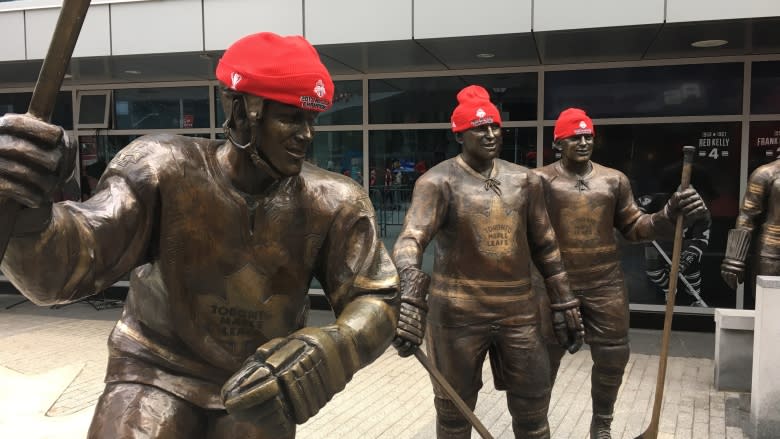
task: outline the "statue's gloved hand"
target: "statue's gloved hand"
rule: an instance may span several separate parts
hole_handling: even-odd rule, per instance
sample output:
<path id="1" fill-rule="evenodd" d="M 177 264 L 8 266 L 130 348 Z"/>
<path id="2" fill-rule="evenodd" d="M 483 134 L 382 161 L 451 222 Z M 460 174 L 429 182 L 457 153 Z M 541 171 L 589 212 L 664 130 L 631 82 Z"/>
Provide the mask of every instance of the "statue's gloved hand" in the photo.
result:
<path id="1" fill-rule="evenodd" d="M 346 363 L 333 336 L 319 328 L 308 327 L 300 330 L 285 338 L 274 339 L 260 347 L 222 387 L 222 398 L 228 412 L 239 419 L 270 425 L 278 425 L 281 431 L 292 431 L 293 423 L 301 424 L 317 413 L 335 394 L 343 389 L 353 373 L 354 365 Z"/>
<path id="2" fill-rule="evenodd" d="M 7 114 L 0 118 L 0 198 L 10 198 L 24 206 L 34 208 L 45 207 L 50 204 L 51 194 L 72 174 L 75 164 L 76 150 L 68 141 L 61 127 L 43 122 L 29 115 Z"/>
<path id="3" fill-rule="evenodd" d="M 726 283 L 732 290 L 736 290 L 737 286 L 744 281 L 744 275 L 748 250 L 750 245 L 751 237 L 751 232 L 745 229 L 731 229 L 728 233 L 725 255 L 721 265 L 721 276 Z"/>
<path id="4" fill-rule="evenodd" d="M 737 262 L 727 258 L 722 261 L 721 268 L 721 275 L 724 281 L 732 290 L 736 290 L 737 286 L 744 282 L 744 263 L 741 267 L 733 262 Z"/>
<path id="5" fill-rule="evenodd" d="M 583 344 L 584 336 L 584 327 L 579 307 L 581 302 L 575 297 L 570 288 L 567 273 L 561 272 L 545 279 L 545 286 L 550 302 L 550 307 L 553 313 L 553 331 L 560 345 L 565 348 L 571 353 L 577 352 Z"/>
<path id="6" fill-rule="evenodd" d="M 584 338 L 584 328 L 579 306 L 575 306 L 564 310 L 557 310 L 553 311 L 553 328 L 556 338 L 561 346 L 565 348 L 572 354 L 576 352 L 581 348 Z"/>
<path id="7" fill-rule="evenodd" d="M 685 224 L 691 224 L 708 216 L 708 210 L 704 202 L 698 193 L 694 188 L 690 187 L 682 191 L 675 192 L 670 198 L 664 208 L 664 213 L 670 220 L 675 221 L 678 215 L 682 214 L 685 219 Z"/>
<path id="8" fill-rule="evenodd" d="M 396 337 L 393 341 L 393 345 L 397 350 L 400 356 L 405 357 L 410 355 L 419 347 L 423 340 L 425 331 L 426 317 L 428 309 L 426 298 L 430 282 L 430 276 L 418 269 L 413 267 L 404 268 L 399 274 L 400 280 L 401 301 L 399 319 L 396 331 Z"/>

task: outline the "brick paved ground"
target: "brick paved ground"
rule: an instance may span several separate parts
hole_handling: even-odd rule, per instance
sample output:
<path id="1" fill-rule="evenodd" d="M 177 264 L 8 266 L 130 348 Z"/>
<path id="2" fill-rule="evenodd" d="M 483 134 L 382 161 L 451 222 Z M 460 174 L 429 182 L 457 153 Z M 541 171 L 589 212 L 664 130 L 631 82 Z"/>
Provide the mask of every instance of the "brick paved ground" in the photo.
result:
<path id="1" fill-rule="evenodd" d="M 18 300 L 18 296 L 0 296 L 0 390 L 0 439 L 84 438 L 96 400 L 101 392 L 107 352 L 106 345 L 107 336 L 121 312 L 116 309 L 96 311 L 84 303 L 55 310 L 24 304 L 10 310 L 3 309 Z M 344 392 L 340 393 L 315 417 L 299 428 L 298 437 L 304 439 L 430 438 L 435 436 L 431 386 L 427 374 L 413 358 L 402 359 L 390 349 L 372 365 L 357 373 Z M 744 438 L 740 425 L 745 421 L 747 403 L 744 395 L 713 390 L 713 364 L 710 358 L 670 357 L 660 438 Z M 565 356 L 553 395 L 549 419 L 554 438 L 586 438 L 590 417 L 590 369 L 592 365 L 588 350 Z M 656 355 L 632 354 L 617 403 L 613 437 L 633 439 L 649 422 L 658 363 Z M 483 373 L 484 387 L 480 393 L 476 413 L 496 438 L 512 438 L 511 423 L 503 393 L 493 390 L 490 368 L 486 363 Z M 312 321 L 327 319 L 327 313 L 316 313 Z"/>

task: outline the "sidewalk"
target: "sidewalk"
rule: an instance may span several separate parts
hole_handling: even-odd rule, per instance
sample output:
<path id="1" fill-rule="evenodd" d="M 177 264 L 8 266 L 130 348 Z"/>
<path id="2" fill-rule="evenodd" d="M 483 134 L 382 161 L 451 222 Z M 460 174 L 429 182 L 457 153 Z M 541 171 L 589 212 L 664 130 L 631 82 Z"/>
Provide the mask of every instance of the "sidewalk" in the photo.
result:
<path id="1" fill-rule="evenodd" d="M 87 304 L 76 304 L 54 310 L 25 303 L 10 310 L 4 308 L 18 301 L 20 296 L 0 295 L 0 390 L 0 439 L 84 439 L 98 397 L 102 391 L 107 352 L 107 336 L 122 311 L 118 309 L 96 311 Z M 298 437 L 304 439 L 435 438 L 433 398 L 429 377 L 414 358 L 400 358 L 390 348 L 373 364 L 356 374 L 345 390 L 336 396 L 320 413 L 298 429 Z M 746 418 L 744 394 L 713 391 L 712 334 L 683 334 L 675 334 L 669 363 L 660 438 L 744 438 L 740 427 Z M 632 353 L 618 400 L 613 427 L 613 438 L 632 439 L 648 426 L 658 365 L 657 347 L 660 331 L 632 331 Z M 564 358 L 552 398 L 550 424 L 553 438 L 587 438 L 590 418 L 590 371 L 592 364 L 588 350 Z M 488 362 L 483 370 L 484 387 L 480 393 L 476 414 L 496 438 L 513 438 L 504 393 L 494 391 Z M 310 320 L 312 324 L 322 324 L 332 319 L 328 312 L 314 311 Z"/>

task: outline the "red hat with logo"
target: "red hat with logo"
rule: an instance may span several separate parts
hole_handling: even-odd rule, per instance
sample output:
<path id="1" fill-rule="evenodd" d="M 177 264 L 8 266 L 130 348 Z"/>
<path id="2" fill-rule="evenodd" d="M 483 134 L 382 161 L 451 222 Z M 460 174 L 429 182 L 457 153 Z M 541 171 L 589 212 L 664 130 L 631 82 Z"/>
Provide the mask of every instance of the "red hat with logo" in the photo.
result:
<path id="1" fill-rule="evenodd" d="M 452 127 L 452 131 L 456 133 L 465 131 L 483 125 L 490 124 L 494 124 L 502 125 L 500 114 L 496 106 L 491 103 L 489 94 L 483 87 L 476 85 L 470 85 L 461 90 L 457 95 L 458 105 L 453 112 L 451 117 Z"/>
<path id="2" fill-rule="evenodd" d="M 243 37 L 229 47 L 220 60 L 216 70 L 217 79 L 230 89 L 310 110 L 321 112 L 327 110 L 332 104 L 334 85 L 328 71 L 322 63 L 316 50 L 302 36 L 282 36 L 268 32 L 262 32 Z"/>
<path id="3" fill-rule="evenodd" d="M 569 108 L 561 112 L 555 124 L 554 133 L 554 141 L 572 136 L 587 135 L 595 135 L 595 131 L 592 120 L 588 117 L 584 110 L 577 108 Z"/>

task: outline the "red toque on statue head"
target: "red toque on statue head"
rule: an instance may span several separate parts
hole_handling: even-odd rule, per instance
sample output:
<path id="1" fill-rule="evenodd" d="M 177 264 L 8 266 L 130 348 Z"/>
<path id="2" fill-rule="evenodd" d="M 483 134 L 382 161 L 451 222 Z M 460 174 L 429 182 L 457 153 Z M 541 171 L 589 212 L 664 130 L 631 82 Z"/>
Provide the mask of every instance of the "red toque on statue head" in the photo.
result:
<path id="1" fill-rule="evenodd" d="M 572 136 L 587 135 L 595 135 L 595 131 L 592 120 L 588 117 L 584 110 L 577 108 L 569 108 L 561 112 L 555 124 L 554 133 L 554 141 Z"/>
<path id="2" fill-rule="evenodd" d="M 262 32 L 243 37 L 231 45 L 220 59 L 216 72 L 217 79 L 230 89 L 310 110 L 321 112 L 327 110 L 332 104 L 334 85 L 328 71 L 322 63 L 316 50 L 301 36 L 282 36 L 268 32 Z"/>
<path id="3" fill-rule="evenodd" d="M 470 85 L 461 90 L 457 95 L 458 105 L 453 112 L 451 117 L 452 127 L 452 131 L 457 133 L 483 125 L 496 123 L 500 126 L 502 123 L 500 113 L 496 107 L 491 103 L 489 94 L 483 87 L 475 85 Z"/>

